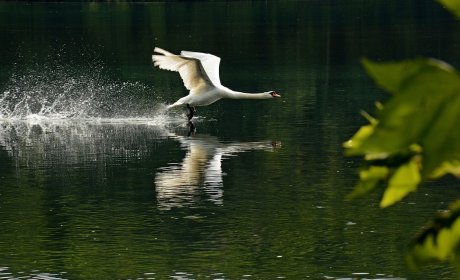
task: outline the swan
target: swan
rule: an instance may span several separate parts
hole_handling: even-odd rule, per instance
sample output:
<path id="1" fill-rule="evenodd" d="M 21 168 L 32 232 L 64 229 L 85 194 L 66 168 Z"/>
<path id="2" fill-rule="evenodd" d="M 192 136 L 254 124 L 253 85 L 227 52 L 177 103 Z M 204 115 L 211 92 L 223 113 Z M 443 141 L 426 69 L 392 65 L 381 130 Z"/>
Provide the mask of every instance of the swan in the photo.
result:
<path id="1" fill-rule="evenodd" d="M 246 93 L 234 91 L 222 85 L 219 76 L 219 70 L 220 58 L 212 54 L 187 51 L 181 51 L 181 55 L 176 55 L 157 47 L 153 51 L 163 55 L 152 55 L 152 59 L 155 65 L 162 69 L 179 72 L 186 88 L 190 91 L 188 95 L 178 100 L 173 104 L 168 106 L 168 108 L 179 106 L 186 106 L 190 112 L 187 116 L 190 122 L 196 112 L 195 106 L 207 106 L 223 98 L 240 99 L 268 99 L 281 96 L 272 91 L 260 93 Z"/>

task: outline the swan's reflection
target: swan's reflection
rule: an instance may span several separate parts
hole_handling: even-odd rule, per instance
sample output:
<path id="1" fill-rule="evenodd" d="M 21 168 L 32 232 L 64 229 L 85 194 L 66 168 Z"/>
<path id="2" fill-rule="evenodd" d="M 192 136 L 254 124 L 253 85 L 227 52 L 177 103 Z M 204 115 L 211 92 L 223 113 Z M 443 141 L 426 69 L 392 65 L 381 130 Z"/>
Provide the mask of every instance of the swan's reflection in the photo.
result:
<path id="1" fill-rule="evenodd" d="M 155 175 L 156 194 L 159 209 L 168 209 L 193 205 L 204 199 L 216 205 L 223 204 L 223 181 L 222 160 L 238 153 L 253 150 L 265 150 L 270 151 L 278 147 L 279 143 L 261 142 L 220 142 L 217 137 L 195 134 L 195 127 L 190 125 L 190 132 L 185 130 L 183 126 L 177 126 L 174 119 L 137 121 L 61 120 L 38 120 L 16 121 L 0 120 L 0 145 L 12 159 L 19 178 L 26 178 L 22 173 L 27 174 L 27 170 L 31 170 L 36 174 L 49 175 L 58 180 L 72 185 L 69 174 L 73 174 L 79 170 L 87 170 L 84 176 L 90 176 L 94 184 L 106 184 L 107 170 L 111 165 L 122 165 L 127 162 L 153 158 L 162 165 L 170 158 L 170 153 L 158 153 L 158 147 L 163 147 L 172 141 L 178 141 L 186 154 L 182 162 L 171 163 L 166 167 L 160 168 Z"/>
<path id="2" fill-rule="evenodd" d="M 219 205 L 223 204 L 223 177 L 225 174 L 222 170 L 222 160 L 237 153 L 244 152 L 251 150 L 263 150 L 272 151 L 279 143 L 275 144 L 268 142 L 242 142 L 225 143 L 221 142 L 215 137 L 207 135 L 196 135 L 192 134 L 188 137 L 174 135 L 173 138 L 180 142 L 183 149 L 186 150 L 186 154 L 182 162 L 170 164 L 170 166 L 161 168 L 161 172 L 157 173 L 155 181 L 159 208 L 164 210 L 174 207 L 181 207 L 190 205 L 196 203 L 201 197 L 203 191 L 207 196 L 206 200 L 212 201 L 214 204 Z"/>

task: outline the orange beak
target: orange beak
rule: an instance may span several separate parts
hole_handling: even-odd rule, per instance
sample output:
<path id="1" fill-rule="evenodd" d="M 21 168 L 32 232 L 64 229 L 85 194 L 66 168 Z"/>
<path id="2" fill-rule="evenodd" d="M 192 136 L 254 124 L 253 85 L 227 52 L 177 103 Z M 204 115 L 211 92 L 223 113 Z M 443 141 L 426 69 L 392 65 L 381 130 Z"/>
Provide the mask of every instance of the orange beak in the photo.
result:
<path id="1" fill-rule="evenodd" d="M 272 96 L 275 97 L 281 97 L 281 96 L 275 93 L 273 93 Z"/>

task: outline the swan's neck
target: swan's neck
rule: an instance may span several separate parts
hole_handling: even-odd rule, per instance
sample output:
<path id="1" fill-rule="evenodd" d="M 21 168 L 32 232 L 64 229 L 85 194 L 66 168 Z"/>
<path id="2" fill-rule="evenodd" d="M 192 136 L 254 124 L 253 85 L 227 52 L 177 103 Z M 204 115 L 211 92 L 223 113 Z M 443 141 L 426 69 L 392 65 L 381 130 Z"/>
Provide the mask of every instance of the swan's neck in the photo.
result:
<path id="1" fill-rule="evenodd" d="M 235 99 L 267 99 L 273 97 L 268 93 L 246 93 L 229 90 L 228 93 L 228 98 Z"/>

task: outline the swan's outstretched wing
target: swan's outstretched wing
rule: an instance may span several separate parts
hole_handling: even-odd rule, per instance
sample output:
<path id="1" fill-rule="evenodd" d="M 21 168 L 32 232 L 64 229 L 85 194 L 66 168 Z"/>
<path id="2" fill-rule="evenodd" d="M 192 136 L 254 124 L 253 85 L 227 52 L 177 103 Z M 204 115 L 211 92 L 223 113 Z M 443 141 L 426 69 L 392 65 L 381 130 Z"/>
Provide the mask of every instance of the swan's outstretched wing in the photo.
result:
<path id="1" fill-rule="evenodd" d="M 194 57 L 182 56 L 175 55 L 162 49 L 157 47 L 153 51 L 164 55 L 153 55 L 152 59 L 155 63 L 154 65 L 162 69 L 179 72 L 180 75 L 184 83 L 185 87 L 193 93 L 199 93 L 203 89 L 209 86 L 214 86 L 213 82 L 208 75 L 200 60 L 200 59 Z"/>
<path id="2" fill-rule="evenodd" d="M 200 60 L 201 63 L 206 73 L 214 85 L 221 85 L 219 73 L 220 58 L 214 55 L 205 53 L 186 51 L 182 51 L 181 54 L 182 57 L 187 57 L 194 58 Z"/>

